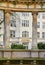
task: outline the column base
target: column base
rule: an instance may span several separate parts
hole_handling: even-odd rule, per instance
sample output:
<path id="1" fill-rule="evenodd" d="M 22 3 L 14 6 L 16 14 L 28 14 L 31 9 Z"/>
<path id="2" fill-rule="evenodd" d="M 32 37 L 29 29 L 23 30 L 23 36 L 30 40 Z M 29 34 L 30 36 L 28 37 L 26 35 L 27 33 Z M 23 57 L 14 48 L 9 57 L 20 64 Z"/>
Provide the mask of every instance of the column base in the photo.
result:
<path id="1" fill-rule="evenodd" d="M 34 50 L 35 50 L 39 49 L 35 46 L 32 46 L 33 51 Z"/>
<path id="2" fill-rule="evenodd" d="M 10 46 L 5 46 L 6 49 L 10 49 Z"/>

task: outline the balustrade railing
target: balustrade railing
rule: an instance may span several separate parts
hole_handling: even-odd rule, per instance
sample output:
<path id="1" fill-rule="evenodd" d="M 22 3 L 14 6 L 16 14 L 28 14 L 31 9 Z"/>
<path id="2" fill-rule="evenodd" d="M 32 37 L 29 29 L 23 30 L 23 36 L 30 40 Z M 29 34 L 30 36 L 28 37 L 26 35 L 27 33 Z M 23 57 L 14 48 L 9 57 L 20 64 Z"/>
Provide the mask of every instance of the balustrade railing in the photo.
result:
<path id="1" fill-rule="evenodd" d="M 32 57 L 39 58 L 45 58 L 45 51 L 43 50 L 36 50 L 38 51 L 32 50 L 15 50 L 7 49 L 9 50 L 5 49 L 7 50 L 4 49 L 2 50 L 0 50 L 0 58 L 34 58 Z"/>

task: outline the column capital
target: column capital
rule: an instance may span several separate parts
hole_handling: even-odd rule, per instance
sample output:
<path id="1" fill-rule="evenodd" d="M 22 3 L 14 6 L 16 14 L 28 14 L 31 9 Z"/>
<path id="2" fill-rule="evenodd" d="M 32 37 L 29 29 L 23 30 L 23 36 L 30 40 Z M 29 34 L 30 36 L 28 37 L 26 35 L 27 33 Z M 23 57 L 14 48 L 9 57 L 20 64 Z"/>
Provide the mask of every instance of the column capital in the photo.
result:
<path id="1" fill-rule="evenodd" d="M 34 11 L 32 11 L 32 15 L 36 14 L 37 16 L 38 14 L 38 12 Z"/>
<path id="2" fill-rule="evenodd" d="M 6 24 L 10 25 L 9 24 L 10 22 L 9 23 L 10 19 L 10 11 L 9 10 L 5 10 L 5 18 Z"/>
<path id="3" fill-rule="evenodd" d="M 9 10 L 5 10 L 5 14 L 8 13 L 12 12 Z"/>

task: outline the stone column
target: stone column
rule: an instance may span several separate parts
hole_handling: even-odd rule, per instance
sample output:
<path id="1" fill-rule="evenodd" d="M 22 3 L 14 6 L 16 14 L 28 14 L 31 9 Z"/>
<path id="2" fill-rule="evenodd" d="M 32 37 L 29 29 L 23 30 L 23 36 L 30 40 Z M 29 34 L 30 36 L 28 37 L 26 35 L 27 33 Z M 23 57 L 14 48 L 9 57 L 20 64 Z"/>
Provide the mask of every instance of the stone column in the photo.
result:
<path id="1" fill-rule="evenodd" d="M 32 49 L 37 49 L 37 14 L 39 13 L 35 12 L 32 12 L 33 19 L 32 26 Z"/>
<path id="2" fill-rule="evenodd" d="M 5 13 L 5 47 L 8 48 L 9 48 L 10 42 L 10 11 L 6 10 Z"/>

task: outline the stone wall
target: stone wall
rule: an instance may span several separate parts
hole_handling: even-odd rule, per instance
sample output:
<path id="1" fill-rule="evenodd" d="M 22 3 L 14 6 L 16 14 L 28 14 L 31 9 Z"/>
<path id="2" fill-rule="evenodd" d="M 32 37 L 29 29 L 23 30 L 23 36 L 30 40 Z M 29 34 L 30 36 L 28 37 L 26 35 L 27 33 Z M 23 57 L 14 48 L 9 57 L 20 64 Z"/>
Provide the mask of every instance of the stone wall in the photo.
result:
<path id="1" fill-rule="evenodd" d="M 30 57 L 34 57 L 45 58 L 45 51 L 40 51 L 42 50 L 37 51 L 33 50 L 0 50 L 0 58 L 21 58 Z"/>

